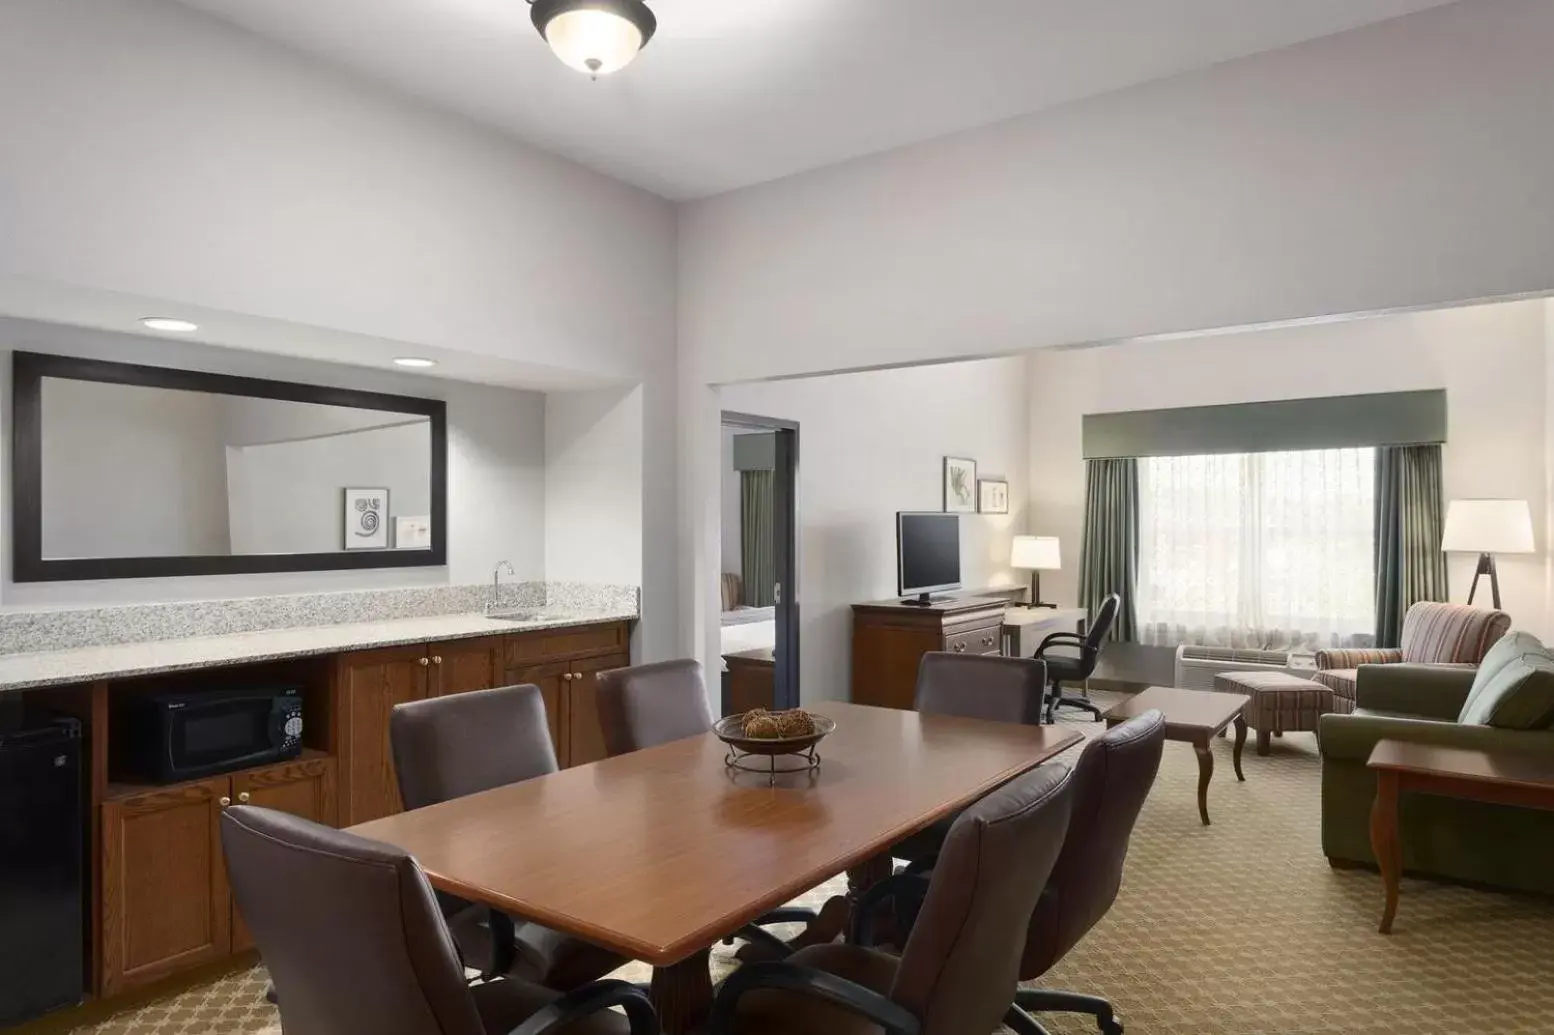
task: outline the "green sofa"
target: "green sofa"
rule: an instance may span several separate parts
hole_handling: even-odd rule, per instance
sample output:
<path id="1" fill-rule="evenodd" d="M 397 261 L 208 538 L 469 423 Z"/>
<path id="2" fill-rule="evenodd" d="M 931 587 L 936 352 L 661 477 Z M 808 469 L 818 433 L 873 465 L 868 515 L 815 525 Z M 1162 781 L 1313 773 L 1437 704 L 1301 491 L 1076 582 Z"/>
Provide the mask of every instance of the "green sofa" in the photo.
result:
<path id="1" fill-rule="evenodd" d="M 1369 838 L 1369 818 L 1377 784 L 1366 763 L 1376 743 L 1385 738 L 1470 748 L 1554 754 L 1554 656 L 1528 633 L 1511 633 L 1487 655 L 1481 668 L 1405 664 L 1365 665 L 1358 669 L 1356 710 L 1350 714 L 1327 714 L 1321 720 L 1323 850 L 1333 865 L 1376 865 Z M 1404 872 L 1520 890 L 1554 894 L 1554 813 L 1408 793 L 1399 804 Z"/>

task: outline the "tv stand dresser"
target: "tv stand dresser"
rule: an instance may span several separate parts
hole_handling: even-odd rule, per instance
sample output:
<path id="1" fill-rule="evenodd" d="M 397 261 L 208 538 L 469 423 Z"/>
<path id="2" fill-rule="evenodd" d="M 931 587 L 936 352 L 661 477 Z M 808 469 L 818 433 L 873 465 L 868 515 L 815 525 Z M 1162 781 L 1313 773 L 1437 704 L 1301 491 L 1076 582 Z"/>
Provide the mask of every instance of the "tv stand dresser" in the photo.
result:
<path id="1" fill-rule="evenodd" d="M 989 597 L 948 597 L 923 605 L 894 599 L 853 605 L 851 696 L 852 703 L 907 709 L 913 709 L 919 665 L 924 653 L 940 651 L 978 655 L 996 655 L 1001 652 L 1002 626 L 1008 600 Z"/>

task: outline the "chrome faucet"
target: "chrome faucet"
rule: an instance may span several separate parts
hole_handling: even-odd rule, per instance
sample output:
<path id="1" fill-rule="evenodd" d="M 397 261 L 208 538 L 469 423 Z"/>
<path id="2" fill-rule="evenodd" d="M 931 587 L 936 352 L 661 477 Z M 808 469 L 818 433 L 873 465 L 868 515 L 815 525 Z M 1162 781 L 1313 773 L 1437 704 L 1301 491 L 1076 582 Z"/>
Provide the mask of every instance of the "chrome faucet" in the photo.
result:
<path id="1" fill-rule="evenodd" d="M 486 607 L 487 614 L 500 609 L 500 576 L 504 567 L 510 576 L 516 577 L 516 572 L 510 561 L 502 560 L 494 567 L 491 598 Z"/>

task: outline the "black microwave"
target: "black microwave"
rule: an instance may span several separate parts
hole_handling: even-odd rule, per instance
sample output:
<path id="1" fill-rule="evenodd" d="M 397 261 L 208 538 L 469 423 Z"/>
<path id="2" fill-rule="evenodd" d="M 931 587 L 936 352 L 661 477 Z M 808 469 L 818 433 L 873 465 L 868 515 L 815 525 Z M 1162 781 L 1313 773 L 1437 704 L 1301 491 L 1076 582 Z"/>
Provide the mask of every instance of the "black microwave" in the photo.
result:
<path id="1" fill-rule="evenodd" d="M 300 686 L 273 686 L 260 688 L 132 694 L 115 703 L 110 767 L 115 779 L 139 782 L 168 783 L 206 777 L 243 768 L 296 758 L 302 750 L 303 714 Z"/>

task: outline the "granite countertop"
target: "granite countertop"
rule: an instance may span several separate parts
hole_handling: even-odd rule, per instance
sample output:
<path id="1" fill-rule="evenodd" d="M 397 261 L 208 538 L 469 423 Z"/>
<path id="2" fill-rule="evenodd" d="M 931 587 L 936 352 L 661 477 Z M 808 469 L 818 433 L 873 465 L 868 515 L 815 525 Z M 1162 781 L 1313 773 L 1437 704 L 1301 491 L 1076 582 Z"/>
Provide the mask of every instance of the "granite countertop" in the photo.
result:
<path id="1" fill-rule="evenodd" d="M 554 612 L 526 621 L 501 620 L 475 613 L 239 633 L 235 634 L 4 655 L 0 657 L 0 692 L 236 664 L 418 643 L 638 619 L 633 612 L 568 613 Z"/>

